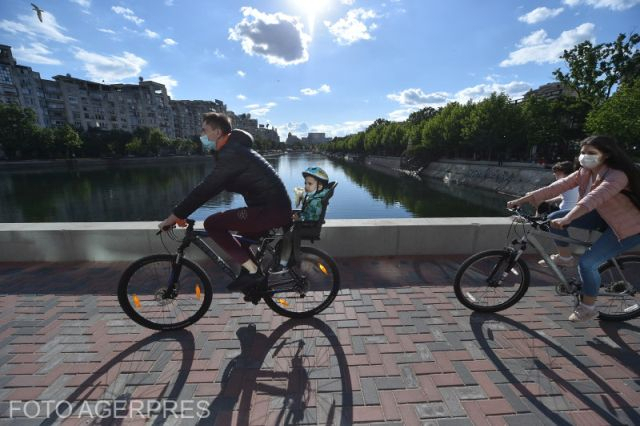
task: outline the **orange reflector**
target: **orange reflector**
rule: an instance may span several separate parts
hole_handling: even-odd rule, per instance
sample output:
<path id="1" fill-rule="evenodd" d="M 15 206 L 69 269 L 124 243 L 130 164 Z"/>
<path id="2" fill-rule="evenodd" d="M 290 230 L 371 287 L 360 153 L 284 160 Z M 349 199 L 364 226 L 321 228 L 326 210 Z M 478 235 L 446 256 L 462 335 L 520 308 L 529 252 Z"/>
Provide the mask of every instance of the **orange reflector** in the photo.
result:
<path id="1" fill-rule="evenodd" d="M 136 308 L 140 308 L 141 306 L 140 300 L 139 300 L 138 296 L 134 294 L 133 297 L 133 301 Z"/>
<path id="2" fill-rule="evenodd" d="M 199 284 L 196 284 L 195 288 L 196 298 L 199 299 L 200 299 L 201 294 L 201 290 Z"/>
<path id="3" fill-rule="evenodd" d="M 284 306 L 287 307 L 289 306 L 289 304 L 286 299 L 280 298 L 278 299 L 278 303 L 279 303 Z"/>
<path id="4" fill-rule="evenodd" d="M 328 272 L 325 266 L 324 265 L 319 263 L 318 266 L 321 271 L 326 275 L 328 275 Z"/>

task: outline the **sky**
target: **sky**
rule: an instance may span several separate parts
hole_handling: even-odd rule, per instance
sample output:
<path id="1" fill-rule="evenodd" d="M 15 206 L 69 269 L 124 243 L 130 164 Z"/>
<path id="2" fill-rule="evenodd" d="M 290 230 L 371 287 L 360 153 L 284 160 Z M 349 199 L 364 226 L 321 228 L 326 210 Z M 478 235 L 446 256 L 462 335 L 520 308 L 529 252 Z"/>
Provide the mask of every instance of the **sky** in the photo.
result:
<path id="1" fill-rule="evenodd" d="M 283 141 L 289 132 L 305 137 L 308 132 L 324 132 L 331 138 L 361 131 L 378 118 L 402 122 L 412 112 L 428 106 L 436 108 L 453 101 L 478 101 L 494 92 L 504 92 L 515 100 L 531 89 L 554 80 L 552 71 L 565 65 L 559 58 L 563 51 L 585 40 L 600 43 L 613 41 L 619 33 L 640 32 L 640 0 L 370 0 L 215 0 L 34 0 L 43 11 L 41 23 L 28 0 L 0 0 L 0 43 L 10 45 L 18 64 L 31 67 L 46 79 L 68 73 L 78 78 L 107 83 L 137 83 L 138 76 L 165 84 L 173 100 L 222 100 L 235 114 L 249 113 L 261 123 L 276 127 Z"/>

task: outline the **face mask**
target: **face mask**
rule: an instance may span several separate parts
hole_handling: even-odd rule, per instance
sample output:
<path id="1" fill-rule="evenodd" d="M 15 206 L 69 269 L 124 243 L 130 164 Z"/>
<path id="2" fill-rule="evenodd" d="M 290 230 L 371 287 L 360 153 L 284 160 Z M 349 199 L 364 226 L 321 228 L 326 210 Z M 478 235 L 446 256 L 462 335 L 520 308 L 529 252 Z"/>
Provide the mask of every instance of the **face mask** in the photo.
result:
<path id="1" fill-rule="evenodd" d="M 579 161 L 580 165 L 588 169 L 592 169 L 596 167 L 601 163 L 600 159 L 600 155 L 581 154 L 579 157 Z"/>
<path id="2" fill-rule="evenodd" d="M 216 148 L 216 143 L 208 139 L 207 135 L 202 135 L 201 137 L 200 135 L 200 140 L 203 145 L 203 147 L 205 150 L 209 150 L 211 149 L 215 150 Z"/>

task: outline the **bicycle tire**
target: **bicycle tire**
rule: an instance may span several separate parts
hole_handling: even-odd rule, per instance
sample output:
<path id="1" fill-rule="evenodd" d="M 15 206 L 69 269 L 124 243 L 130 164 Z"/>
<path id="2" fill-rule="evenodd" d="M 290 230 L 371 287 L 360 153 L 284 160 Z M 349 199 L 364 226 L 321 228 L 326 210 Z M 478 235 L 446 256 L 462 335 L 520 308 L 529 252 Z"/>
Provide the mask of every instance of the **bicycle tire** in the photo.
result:
<path id="1" fill-rule="evenodd" d="M 640 256 L 629 255 L 631 256 L 622 256 L 616 259 L 624 274 L 624 278 L 628 279 L 635 290 L 631 294 L 625 291 L 616 291 L 616 286 L 622 284 L 622 280 L 617 271 L 617 269 L 611 260 L 606 262 L 600 266 L 598 271 L 601 275 L 602 281 L 598 298 L 598 302 L 599 318 L 607 321 L 622 321 L 635 318 L 640 316 Z"/>
<path id="2" fill-rule="evenodd" d="M 156 330 L 175 330 L 184 328 L 198 321 L 208 310 L 212 301 L 212 284 L 205 271 L 198 265 L 187 259 L 181 259 L 181 265 L 182 269 L 178 280 L 186 280 L 179 286 L 183 289 L 194 290 L 194 295 L 189 293 L 190 299 L 201 300 L 202 305 L 195 306 L 195 312 L 180 320 L 175 320 L 166 316 L 162 315 L 163 322 L 151 317 L 153 315 L 168 313 L 170 308 L 164 308 L 172 304 L 175 311 L 184 312 L 184 307 L 188 307 L 194 303 L 178 306 L 175 297 L 169 302 L 159 298 L 159 294 L 168 281 L 172 263 L 175 259 L 175 255 L 167 254 L 157 254 L 142 258 L 134 262 L 123 272 L 118 287 L 118 298 L 120 305 L 127 316 L 135 322 L 144 327 Z M 137 274 L 148 271 L 153 274 L 151 278 L 139 284 Z M 177 297 L 188 294 L 185 292 L 180 292 Z M 192 286 L 187 286 L 187 280 Z M 185 273 L 187 269 L 191 273 Z"/>
<path id="3" fill-rule="evenodd" d="M 304 283 L 308 286 L 313 285 L 314 289 L 308 288 L 313 294 L 307 291 L 302 295 L 296 291 L 263 296 L 265 303 L 275 312 L 288 318 L 309 318 L 321 312 L 331 304 L 337 295 L 340 287 L 340 280 L 338 268 L 333 259 L 327 253 L 312 247 L 304 246 L 300 248 L 301 254 L 300 264 L 297 268 L 303 277 Z M 324 284 L 315 285 L 311 281 L 312 277 L 323 280 Z M 309 303 L 310 295 L 315 300 Z M 301 305 L 302 310 L 293 310 Z M 268 286 L 273 286 L 271 281 Z M 310 309 L 306 309 L 313 304 Z M 316 300 L 318 304 L 314 305 Z M 323 291 L 322 288 L 328 289 Z"/>
<path id="4" fill-rule="evenodd" d="M 467 308 L 480 312 L 497 312 L 511 307 L 523 297 L 529 287 L 530 275 L 528 266 L 522 259 L 518 259 L 509 269 L 509 276 L 505 277 L 498 286 L 492 286 L 487 283 L 488 276 L 507 272 L 506 267 L 511 261 L 512 254 L 506 250 L 488 250 L 476 254 L 465 260 L 458 269 L 454 281 L 454 289 L 457 299 Z M 518 287 L 509 293 L 503 293 L 507 287 L 501 284 L 507 278 L 518 279 L 513 283 Z M 478 301 L 500 299 L 499 303 L 488 302 L 481 305 Z M 481 292 L 467 290 L 467 286 L 482 289 Z M 474 265 L 487 261 L 482 267 Z M 500 298 L 499 289 L 505 296 Z M 475 272 L 472 268 L 476 268 Z"/>

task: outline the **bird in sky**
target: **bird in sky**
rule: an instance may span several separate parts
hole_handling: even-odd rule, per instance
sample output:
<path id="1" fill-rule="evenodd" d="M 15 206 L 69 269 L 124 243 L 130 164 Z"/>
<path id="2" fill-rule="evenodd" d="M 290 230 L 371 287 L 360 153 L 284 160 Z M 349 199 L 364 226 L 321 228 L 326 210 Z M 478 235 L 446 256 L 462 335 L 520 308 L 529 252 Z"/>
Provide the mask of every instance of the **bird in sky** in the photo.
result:
<path id="1" fill-rule="evenodd" d="M 43 22 L 42 15 L 42 13 L 45 11 L 36 5 L 32 3 L 31 4 L 32 6 L 34 11 L 35 11 L 40 22 Z"/>

